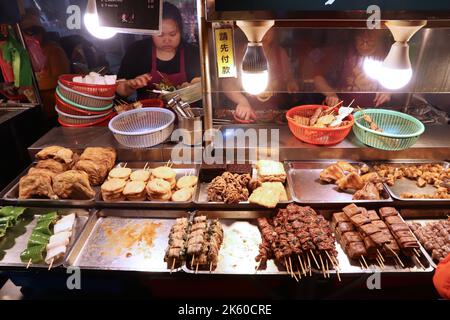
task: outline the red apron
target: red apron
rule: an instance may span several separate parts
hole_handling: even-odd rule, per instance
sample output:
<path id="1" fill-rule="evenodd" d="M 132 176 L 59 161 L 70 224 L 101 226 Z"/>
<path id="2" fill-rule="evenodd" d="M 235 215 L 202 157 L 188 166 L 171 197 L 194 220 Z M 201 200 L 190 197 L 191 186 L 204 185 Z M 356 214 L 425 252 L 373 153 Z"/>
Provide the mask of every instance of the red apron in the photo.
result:
<path id="1" fill-rule="evenodd" d="M 161 74 L 171 82 L 175 87 L 180 85 L 188 81 L 185 67 L 185 63 L 184 48 L 180 48 L 180 68 L 178 73 L 169 74 L 165 74 L 161 72 L 158 72 L 157 67 L 157 55 L 155 46 L 153 44 L 152 52 L 151 77 L 152 77 L 151 82 L 149 85 L 150 89 L 155 89 L 154 83 L 160 84 L 159 83 L 163 82 L 163 78 Z"/>

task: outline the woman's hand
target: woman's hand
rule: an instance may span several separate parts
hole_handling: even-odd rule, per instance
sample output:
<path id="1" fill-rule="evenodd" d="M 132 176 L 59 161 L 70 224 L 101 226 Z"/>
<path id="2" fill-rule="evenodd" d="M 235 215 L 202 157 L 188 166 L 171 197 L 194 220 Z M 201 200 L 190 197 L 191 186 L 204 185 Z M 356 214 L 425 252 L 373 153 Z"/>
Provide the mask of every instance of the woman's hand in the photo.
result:
<path id="1" fill-rule="evenodd" d="M 391 95 L 388 93 L 376 93 L 376 95 L 374 101 L 375 107 L 378 107 L 391 100 Z"/>
<path id="2" fill-rule="evenodd" d="M 149 74 L 143 74 L 133 79 L 129 80 L 126 81 L 127 86 L 132 89 L 135 90 L 142 88 L 148 85 L 152 78 Z"/>
<path id="3" fill-rule="evenodd" d="M 332 107 L 338 104 L 340 101 L 337 95 L 334 94 L 334 95 L 327 96 L 325 99 L 325 104 L 330 107 Z"/>
<path id="4" fill-rule="evenodd" d="M 253 110 L 248 101 L 243 101 L 239 103 L 238 103 L 236 107 L 236 117 L 242 120 L 247 120 L 245 121 L 252 120 L 250 119 L 256 120 L 256 115 Z"/>
<path id="5" fill-rule="evenodd" d="M 117 87 L 116 92 L 121 96 L 126 97 L 130 96 L 135 93 L 136 90 L 144 87 L 148 85 L 152 78 L 149 74 L 145 74 L 140 76 L 139 76 L 134 79 L 128 80 L 121 80 L 117 81 Z"/>

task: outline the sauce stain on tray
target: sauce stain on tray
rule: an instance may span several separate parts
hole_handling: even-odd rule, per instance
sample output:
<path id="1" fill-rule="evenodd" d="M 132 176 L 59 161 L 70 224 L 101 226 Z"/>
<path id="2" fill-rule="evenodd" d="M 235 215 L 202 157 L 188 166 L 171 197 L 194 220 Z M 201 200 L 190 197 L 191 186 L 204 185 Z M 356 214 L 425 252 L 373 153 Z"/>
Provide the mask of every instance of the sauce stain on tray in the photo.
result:
<path id="1" fill-rule="evenodd" d="M 106 222 L 100 227 L 105 237 L 105 244 L 101 253 L 102 256 L 120 256 L 124 255 L 128 258 L 132 256 L 135 251 L 147 250 L 153 246 L 153 242 L 155 238 L 157 230 L 160 227 L 161 223 L 145 222 L 134 222 L 130 221 L 120 228 L 116 225 Z"/>

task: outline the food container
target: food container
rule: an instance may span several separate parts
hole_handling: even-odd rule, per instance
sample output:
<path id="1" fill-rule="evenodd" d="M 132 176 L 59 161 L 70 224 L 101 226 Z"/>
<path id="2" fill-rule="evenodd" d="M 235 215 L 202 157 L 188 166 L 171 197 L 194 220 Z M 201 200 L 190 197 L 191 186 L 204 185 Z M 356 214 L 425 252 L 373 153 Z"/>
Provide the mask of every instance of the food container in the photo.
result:
<path id="1" fill-rule="evenodd" d="M 102 114 L 98 115 L 87 116 L 83 116 L 73 115 L 67 114 L 59 110 L 60 109 L 56 106 L 55 105 L 55 109 L 58 114 L 58 120 L 59 118 L 61 124 L 66 125 L 91 125 L 104 122 L 105 121 L 110 119 L 112 115 L 112 110 Z"/>
<path id="2" fill-rule="evenodd" d="M 58 85 L 59 92 L 61 96 L 78 104 L 94 108 L 101 108 L 105 107 L 109 105 L 113 102 L 115 95 L 108 97 L 99 97 L 83 93 L 80 93 L 63 85 L 60 82 Z"/>
<path id="3" fill-rule="evenodd" d="M 175 117 L 174 113 L 169 110 L 161 108 L 142 108 L 144 109 L 131 110 L 118 115 L 111 120 L 109 124 L 109 128 L 118 142 L 130 148 L 142 148 L 151 147 L 166 141 L 170 136 L 173 130 L 174 126 Z"/>
<path id="4" fill-rule="evenodd" d="M 56 93 L 62 101 L 71 105 L 72 106 L 76 107 L 78 109 L 86 110 L 88 111 L 105 112 L 113 108 L 113 104 L 112 99 L 110 104 L 100 107 L 93 107 L 88 105 L 80 104 L 69 99 L 63 96 L 61 92 L 59 87 L 56 88 Z"/>
<path id="5" fill-rule="evenodd" d="M 387 150 L 401 150 L 409 148 L 419 139 L 420 135 L 424 132 L 425 128 L 422 122 L 411 116 L 400 112 L 382 109 L 366 109 L 366 110 L 355 112 L 355 124 L 353 127 L 353 131 L 358 139 L 365 144 L 378 149 Z M 364 118 L 365 115 L 369 115 L 372 119 L 383 132 L 380 132 L 370 129 Z"/>
<path id="6" fill-rule="evenodd" d="M 181 142 L 186 145 L 198 145 L 202 144 L 203 138 L 203 108 L 193 108 L 191 109 L 195 116 L 194 118 L 190 118 L 178 117 L 178 127 L 179 133 L 182 138 Z"/>
<path id="7" fill-rule="evenodd" d="M 351 114 L 343 120 L 351 122 L 343 126 L 332 128 L 316 128 L 296 123 L 293 119 L 295 115 L 306 117 L 311 117 L 314 113 L 316 109 L 326 107 L 322 105 L 303 105 L 291 109 L 285 114 L 288 121 L 288 125 L 293 135 L 300 140 L 315 145 L 331 145 L 336 144 L 344 140 L 350 132 L 355 120 Z"/>
<path id="8" fill-rule="evenodd" d="M 73 82 L 73 78 L 81 75 L 73 74 L 66 74 L 59 77 L 58 83 L 70 89 L 82 94 L 86 94 L 92 96 L 105 98 L 112 97 L 115 95 L 117 84 L 111 85 L 98 85 L 79 83 Z"/>

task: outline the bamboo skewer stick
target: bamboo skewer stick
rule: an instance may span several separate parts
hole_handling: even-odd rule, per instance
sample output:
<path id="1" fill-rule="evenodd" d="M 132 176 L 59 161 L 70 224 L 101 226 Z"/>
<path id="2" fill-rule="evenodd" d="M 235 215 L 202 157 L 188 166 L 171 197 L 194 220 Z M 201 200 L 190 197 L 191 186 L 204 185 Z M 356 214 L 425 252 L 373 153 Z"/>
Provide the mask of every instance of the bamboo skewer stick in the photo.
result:
<path id="1" fill-rule="evenodd" d="M 302 271 L 305 276 L 306 274 L 305 267 L 304 269 L 302 258 L 301 260 L 300 255 L 297 255 L 300 266 Z"/>
<path id="2" fill-rule="evenodd" d="M 419 259 L 421 256 L 419 252 L 418 252 L 416 248 L 413 248 L 414 252 Z"/>
<path id="3" fill-rule="evenodd" d="M 330 277 L 329 270 L 329 266 L 328 261 L 329 260 L 325 259 L 326 269 L 326 274 L 329 279 Z"/>
<path id="4" fill-rule="evenodd" d="M 365 256 L 361 256 L 362 259 L 367 269 L 369 269 L 369 267 L 364 257 Z"/>
<path id="5" fill-rule="evenodd" d="M 197 261 L 195 272 L 196 275 L 198 272 L 199 263 Z"/>
<path id="6" fill-rule="evenodd" d="M 377 253 L 382 261 L 385 262 L 385 260 L 380 251 L 378 250 L 380 249 L 377 249 Z"/>
<path id="7" fill-rule="evenodd" d="M 399 261 L 400 265 L 404 268 L 404 265 L 402 261 L 396 252 L 391 249 L 390 247 L 386 246 L 395 256 L 398 261 Z"/>
<path id="8" fill-rule="evenodd" d="M 195 255 L 192 256 L 191 264 L 191 268 L 193 268 L 194 263 Z"/>
<path id="9" fill-rule="evenodd" d="M 314 254 L 312 250 L 310 249 L 309 251 L 311 254 L 316 265 L 319 270 L 320 268 L 320 267 Z"/>
<path id="10" fill-rule="evenodd" d="M 52 269 L 54 261 L 54 259 L 52 259 L 50 264 L 48 268 L 49 271 Z"/>
<path id="11" fill-rule="evenodd" d="M 323 274 L 324 278 L 326 278 L 326 276 L 324 264 L 322 258 L 321 254 L 320 256 L 319 254 L 320 263 L 321 261 L 321 265 L 322 269 L 321 267 Z"/>
<path id="12" fill-rule="evenodd" d="M 262 258 L 257 264 L 255 268 L 255 275 L 257 273 L 259 269 L 262 262 Z"/>
<path id="13" fill-rule="evenodd" d="M 210 263 L 209 273 L 212 273 L 212 260 Z"/>
<path id="14" fill-rule="evenodd" d="M 290 270 L 291 270 L 291 276 L 295 277 L 295 273 L 293 269 L 291 257 L 289 256 L 288 258 Z"/>
<path id="15" fill-rule="evenodd" d="M 311 278 L 312 274 L 312 271 L 310 258 L 308 254 L 307 253 L 307 258 L 309 271 L 309 275 Z"/>
<path id="16" fill-rule="evenodd" d="M 360 264 L 362 269 L 365 269 L 365 267 L 362 262 L 362 259 L 360 259 L 358 260 Z"/>
<path id="17" fill-rule="evenodd" d="M 32 262 L 32 259 L 30 258 L 27 264 L 26 269 L 27 269 L 31 266 Z"/>
<path id="18" fill-rule="evenodd" d="M 419 258 L 415 256 L 414 256 L 416 260 L 421 267 L 422 269 L 426 270 L 426 269 L 422 263 L 421 262 Z"/>
<path id="19" fill-rule="evenodd" d="M 170 273 L 171 275 L 174 268 L 176 260 L 174 257 L 173 260 L 172 265 L 170 271 Z"/>

